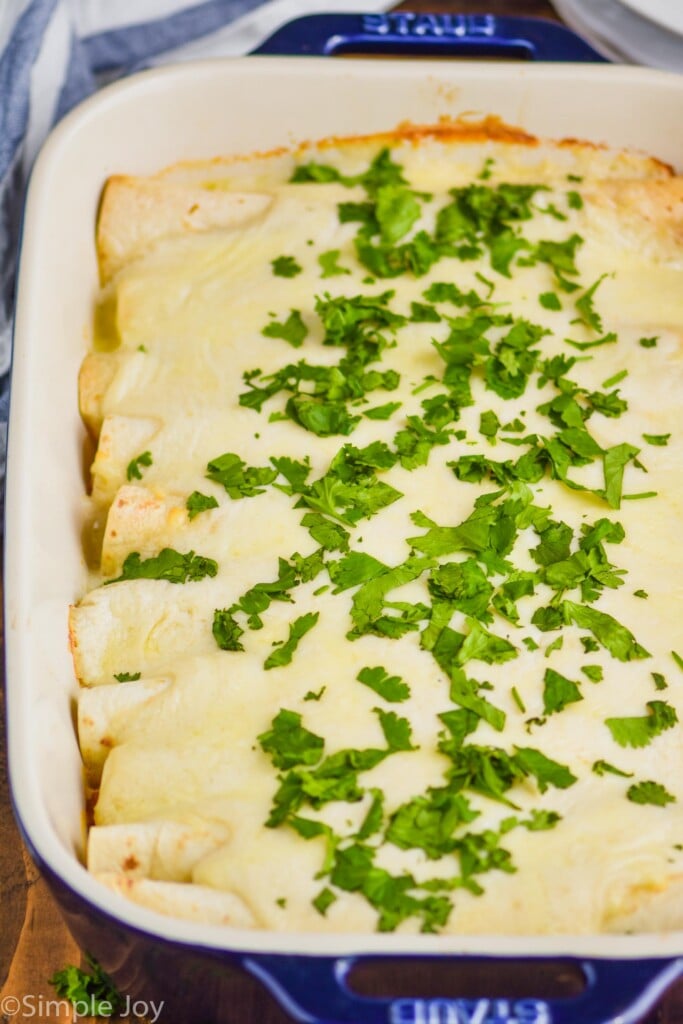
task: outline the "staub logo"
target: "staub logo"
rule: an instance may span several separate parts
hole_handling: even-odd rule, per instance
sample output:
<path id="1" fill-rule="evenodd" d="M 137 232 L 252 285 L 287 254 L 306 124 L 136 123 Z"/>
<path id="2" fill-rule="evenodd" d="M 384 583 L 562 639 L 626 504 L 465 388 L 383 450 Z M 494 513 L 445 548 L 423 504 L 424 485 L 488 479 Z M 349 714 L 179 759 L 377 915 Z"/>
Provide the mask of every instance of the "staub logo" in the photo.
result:
<path id="1" fill-rule="evenodd" d="M 552 1020 L 547 1003 L 531 999 L 514 1000 L 490 999 L 469 1000 L 463 999 L 403 999 L 392 1002 L 390 1010 L 390 1024 L 551 1024 Z"/>
<path id="2" fill-rule="evenodd" d="M 417 38 L 466 37 L 489 37 L 494 35 L 496 30 L 496 21 L 492 15 L 463 15 L 398 13 L 365 15 L 362 20 L 362 31 L 368 34 L 401 36 Z"/>

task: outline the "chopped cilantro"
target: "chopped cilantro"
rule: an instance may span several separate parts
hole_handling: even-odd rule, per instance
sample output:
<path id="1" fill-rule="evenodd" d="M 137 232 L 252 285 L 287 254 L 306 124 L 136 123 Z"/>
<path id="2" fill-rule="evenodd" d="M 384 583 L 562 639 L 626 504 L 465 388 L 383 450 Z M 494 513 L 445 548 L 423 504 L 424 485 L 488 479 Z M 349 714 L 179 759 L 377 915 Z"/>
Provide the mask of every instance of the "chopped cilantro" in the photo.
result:
<path id="1" fill-rule="evenodd" d="M 586 665 L 581 667 L 581 671 L 591 682 L 596 683 L 601 682 L 604 677 L 603 667 L 599 665 Z"/>
<path id="2" fill-rule="evenodd" d="M 413 301 L 411 304 L 411 320 L 414 322 L 432 322 L 436 323 L 441 321 L 441 316 L 433 305 Z"/>
<path id="3" fill-rule="evenodd" d="M 626 794 L 628 799 L 633 802 L 639 804 L 649 804 L 662 807 L 668 804 L 676 801 L 676 797 L 669 792 L 664 786 L 657 782 L 653 781 L 645 781 L 640 783 L 630 786 Z"/>
<path id="4" fill-rule="evenodd" d="M 380 708 L 373 708 L 379 718 L 381 728 L 384 734 L 389 752 L 410 751 L 416 749 L 412 743 L 412 730 L 409 720 L 401 717 L 392 711 L 385 711 Z"/>
<path id="5" fill-rule="evenodd" d="M 141 672 L 137 672 L 133 673 L 125 671 L 118 673 L 114 673 L 114 678 L 119 682 L 125 682 L 136 681 L 141 678 Z"/>
<path id="6" fill-rule="evenodd" d="M 683 670 L 683 658 L 677 652 L 673 650 L 670 652 L 674 660 L 680 669 Z"/>
<path id="7" fill-rule="evenodd" d="M 304 695 L 303 700 L 307 702 L 308 701 L 313 701 L 317 702 L 321 699 L 326 689 L 326 685 L 324 685 L 316 692 L 310 690 Z"/>
<path id="8" fill-rule="evenodd" d="M 93 957 L 86 955 L 90 974 L 73 965 L 69 965 L 63 969 L 54 973 L 49 982 L 55 989 L 57 995 L 70 1001 L 76 1008 L 79 1015 L 109 1017 L 119 1012 L 123 1012 L 125 1000 L 112 981 Z"/>
<path id="9" fill-rule="evenodd" d="M 493 442 L 500 427 L 500 422 L 495 412 L 488 410 L 480 414 L 480 424 L 479 429 L 481 434 L 489 439 Z"/>
<path id="10" fill-rule="evenodd" d="M 243 651 L 244 647 L 240 641 L 244 631 L 235 620 L 230 610 L 226 609 L 215 609 L 213 617 L 212 632 L 217 644 L 220 649 L 228 651 Z"/>
<path id="11" fill-rule="evenodd" d="M 600 347 L 606 344 L 613 344 L 619 340 L 615 332 L 609 332 L 602 337 L 593 341 L 581 342 L 566 338 L 564 339 L 566 343 L 581 351 L 585 351 L 594 348 Z"/>
<path id="12" fill-rule="evenodd" d="M 270 755 L 274 766 L 283 769 L 288 769 L 298 765 L 314 765 L 320 760 L 324 747 L 324 740 L 301 725 L 301 714 L 282 708 L 272 721 L 271 729 L 259 735 L 257 739 L 264 752 Z"/>
<path id="13" fill-rule="evenodd" d="M 637 597 L 641 599 L 647 599 L 649 595 L 644 589 L 639 589 L 633 592 L 633 596 Z"/>
<path id="14" fill-rule="evenodd" d="M 356 637 L 368 632 L 376 632 L 378 623 L 382 618 L 387 594 L 392 590 L 414 580 L 434 564 L 431 558 L 410 557 L 402 564 L 393 568 L 384 567 L 379 573 L 375 573 L 363 583 L 353 596 L 351 615 L 354 627 L 351 636 Z"/>
<path id="15" fill-rule="evenodd" d="M 387 841 L 402 849 L 422 849 L 430 859 L 436 859 L 457 849 L 457 840 L 453 838 L 453 833 L 461 825 L 470 823 L 478 815 L 471 808 L 466 798 L 461 794 L 455 794 L 447 788 L 436 788 L 430 787 L 424 796 L 420 795 L 401 805 L 392 815 L 386 833 Z"/>
<path id="16" fill-rule="evenodd" d="M 366 418 L 374 420 L 388 420 L 401 407 L 402 403 L 398 402 L 391 402 L 365 410 L 363 414 Z"/>
<path id="17" fill-rule="evenodd" d="M 647 443 L 654 446 L 667 446 L 671 433 L 659 435 L 647 434 L 643 433 L 642 436 Z"/>
<path id="18" fill-rule="evenodd" d="M 609 718 L 605 720 L 614 740 L 621 746 L 642 747 L 647 746 L 652 740 L 663 732 L 673 727 L 678 721 L 676 710 L 665 702 L 661 701 L 649 701 L 646 705 L 649 712 L 646 716 L 638 717 L 631 717 Z"/>
<path id="19" fill-rule="evenodd" d="M 522 748 L 516 747 L 515 760 L 527 774 L 533 775 L 536 779 L 541 793 L 545 792 L 549 785 L 562 789 L 568 788 L 578 780 L 567 767 L 549 758 L 534 748 Z"/>
<path id="20" fill-rule="evenodd" d="M 279 645 L 267 658 L 264 663 L 264 669 L 268 670 L 276 667 L 280 667 L 290 664 L 294 653 L 304 635 L 315 626 L 319 618 L 319 612 L 304 614 L 293 621 L 289 626 L 289 635 L 287 640 Z"/>
<path id="21" fill-rule="evenodd" d="M 594 296 L 597 289 L 608 274 L 603 274 L 577 299 L 575 303 L 576 309 L 579 314 L 580 320 L 583 324 L 598 333 L 602 332 L 603 328 L 602 319 L 595 309 L 594 302 Z"/>
<path id="22" fill-rule="evenodd" d="M 348 269 L 339 265 L 340 250 L 334 249 L 319 254 L 318 258 L 318 262 L 321 268 L 321 274 L 322 278 L 326 278 L 343 275 L 352 273 Z"/>
<path id="23" fill-rule="evenodd" d="M 403 237 L 410 229 L 421 214 L 421 208 L 412 191 L 402 185 L 388 184 L 378 188 L 376 194 L 375 216 L 380 229 L 381 238 L 384 243 L 393 244 Z"/>
<path id="24" fill-rule="evenodd" d="M 647 348 L 651 348 L 656 347 L 659 338 L 656 336 L 653 337 L 643 337 L 639 339 L 639 343 L 642 347 Z"/>
<path id="25" fill-rule="evenodd" d="M 628 376 L 628 370 L 624 369 L 616 373 L 608 378 L 602 382 L 602 387 L 607 388 L 611 387 L 616 384 L 620 382 Z"/>
<path id="26" fill-rule="evenodd" d="M 372 668 L 368 667 L 361 669 L 356 679 L 373 690 L 381 697 L 389 702 L 402 702 L 410 697 L 410 687 L 398 676 L 390 676 L 382 666 Z"/>
<path id="27" fill-rule="evenodd" d="M 556 292 L 548 292 L 540 293 L 539 297 L 539 301 L 542 307 L 549 310 L 556 311 L 560 311 L 562 307 L 560 299 Z"/>
<path id="28" fill-rule="evenodd" d="M 567 191 L 567 202 L 570 209 L 579 210 L 583 208 L 583 200 L 580 194 L 574 190 Z"/>
<path id="29" fill-rule="evenodd" d="M 131 552 L 124 561 L 121 575 L 115 579 L 106 581 L 107 584 L 126 580 L 143 579 L 165 580 L 171 583 L 180 584 L 199 581 L 206 577 L 215 577 L 218 570 L 217 564 L 213 559 L 197 555 L 192 551 L 184 554 L 170 548 L 163 548 L 157 556 L 142 560 L 138 552 Z"/>
<path id="30" fill-rule="evenodd" d="M 293 347 L 297 348 L 301 346 L 308 333 L 308 329 L 302 319 L 300 311 L 292 308 L 286 320 L 280 322 L 275 320 L 266 325 L 261 332 L 266 337 L 281 339 L 287 342 Z"/>
<path id="31" fill-rule="evenodd" d="M 142 480 L 142 471 L 141 467 L 150 467 L 153 463 L 152 455 L 150 451 L 145 451 L 132 459 L 127 466 L 126 477 L 128 481 L 135 479 Z"/>
<path id="32" fill-rule="evenodd" d="M 637 643 L 630 631 L 611 616 L 596 609 L 565 600 L 562 604 L 563 615 L 567 623 L 574 622 L 578 627 L 590 630 L 598 642 L 610 652 L 612 656 L 622 661 L 628 661 L 642 659 L 650 656 L 649 652 Z"/>
<path id="33" fill-rule="evenodd" d="M 655 685 L 656 690 L 660 691 L 667 688 L 668 684 L 665 677 L 662 673 L 656 672 L 652 672 L 651 675 Z"/>
<path id="34" fill-rule="evenodd" d="M 187 497 L 186 506 L 188 517 L 191 521 L 200 513 L 207 510 L 218 507 L 218 502 L 214 496 L 209 496 L 195 490 Z"/>
<path id="35" fill-rule="evenodd" d="M 516 687 L 514 685 L 511 689 L 511 694 L 515 703 L 520 711 L 524 714 L 526 713 L 526 708 L 522 699 Z"/>
<path id="36" fill-rule="evenodd" d="M 604 760 L 600 759 L 593 763 L 592 770 L 597 775 L 602 776 L 607 773 L 626 778 L 629 777 L 633 777 L 633 773 L 629 772 L 625 772 L 615 767 L 615 766 Z"/>
<path id="37" fill-rule="evenodd" d="M 313 905 L 322 916 L 325 916 L 328 909 L 337 899 L 337 897 L 329 887 L 324 887 L 312 901 Z"/>
<path id="38" fill-rule="evenodd" d="M 308 529 L 312 538 L 326 550 L 331 551 L 348 551 L 349 543 L 349 533 L 342 525 L 332 522 L 319 513 L 315 512 L 307 512 L 301 520 L 301 525 Z"/>
<path id="39" fill-rule="evenodd" d="M 222 485 L 232 499 L 237 499 L 254 496 L 265 492 L 265 486 L 273 482 L 278 474 L 278 470 L 267 467 L 249 467 L 236 453 L 226 453 L 210 461 L 207 466 L 207 478 Z"/>
<path id="40" fill-rule="evenodd" d="M 296 276 L 302 272 L 302 268 L 293 256 L 287 255 L 282 255 L 272 260 L 271 264 L 274 275 L 289 278 Z"/>
<path id="41" fill-rule="evenodd" d="M 545 715 L 562 711 L 568 704 L 580 701 L 583 699 L 579 686 L 575 683 L 549 667 L 545 672 L 543 698 Z"/>

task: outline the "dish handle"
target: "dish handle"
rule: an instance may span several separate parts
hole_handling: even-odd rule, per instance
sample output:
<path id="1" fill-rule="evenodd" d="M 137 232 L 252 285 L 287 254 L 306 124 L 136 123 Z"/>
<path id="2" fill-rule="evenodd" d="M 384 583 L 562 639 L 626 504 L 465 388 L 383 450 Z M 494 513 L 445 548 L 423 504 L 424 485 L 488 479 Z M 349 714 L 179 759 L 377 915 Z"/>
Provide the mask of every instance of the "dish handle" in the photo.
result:
<path id="1" fill-rule="evenodd" d="M 578 959 L 572 961 L 585 976 L 585 988 L 575 997 L 547 1000 L 532 998 L 370 998 L 355 994 L 346 983 L 352 967 L 387 958 L 364 956 L 344 958 L 253 954 L 242 957 L 243 967 L 264 985 L 294 1020 L 308 1024 L 577 1024 L 636 1024 L 655 1004 L 673 982 L 683 975 L 683 958 L 634 960 Z M 488 962 L 495 971 L 497 958 L 476 958 L 477 963 Z"/>
<path id="2" fill-rule="evenodd" d="M 546 61 L 604 62 L 604 58 L 580 37 L 561 24 L 540 18 L 501 16 L 486 14 L 424 14 L 405 12 L 395 12 L 384 14 L 317 14 L 299 17 L 285 24 L 252 52 L 259 55 L 312 55 L 325 56 L 344 53 L 402 54 L 407 56 L 506 57 Z"/>

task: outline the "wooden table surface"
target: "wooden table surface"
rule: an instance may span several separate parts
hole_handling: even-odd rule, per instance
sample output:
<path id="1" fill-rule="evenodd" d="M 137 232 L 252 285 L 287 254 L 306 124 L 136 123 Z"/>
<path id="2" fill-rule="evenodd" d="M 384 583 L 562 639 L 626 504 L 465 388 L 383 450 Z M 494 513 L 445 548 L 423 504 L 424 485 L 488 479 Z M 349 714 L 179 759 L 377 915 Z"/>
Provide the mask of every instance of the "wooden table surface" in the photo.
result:
<path id="1" fill-rule="evenodd" d="M 4 726 L 4 686 L 0 692 L 0 843 L 0 1024 L 19 1024 L 30 1017 L 46 1024 L 65 1024 L 73 1019 L 61 1000 L 59 1007 L 54 1006 L 55 994 L 48 982 L 53 973 L 67 964 L 81 964 L 81 954 L 66 928 L 44 882 L 31 862 L 18 834 L 11 809 L 6 768 Z M 560 20 L 547 0 L 452 0 L 446 3 L 435 0 L 413 0 L 396 6 L 395 10 L 465 13 L 521 14 Z M 647 1020 L 647 1024 L 683 1024 L 683 985 L 678 985 Z M 40 1007 L 40 999 L 53 1001 L 48 1016 L 32 1013 L 31 1007 Z M 11 1013 L 12 1002 L 2 1002 L 9 996 L 23 1004 L 20 1013 Z M 235 1024 L 262 1024 L 239 1014 Z M 167 1019 L 163 1014 L 159 1024 L 194 1024 Z M 313 5 L 318 10 L 325 7 L 323 3 Z M 25 1002 L 29 996 L 34 1002 Z"/>

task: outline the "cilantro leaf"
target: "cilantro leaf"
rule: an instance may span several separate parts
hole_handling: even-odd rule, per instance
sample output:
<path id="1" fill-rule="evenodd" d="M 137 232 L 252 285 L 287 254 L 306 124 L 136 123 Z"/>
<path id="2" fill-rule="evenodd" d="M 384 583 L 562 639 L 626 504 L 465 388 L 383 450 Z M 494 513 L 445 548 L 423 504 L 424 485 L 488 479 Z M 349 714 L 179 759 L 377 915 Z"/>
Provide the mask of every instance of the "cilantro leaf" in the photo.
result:
<path id="1" fill-rule="evenodd" d="M 672 802 L 676 802 L 676 797 L 669 792 L 663 785 L 654 781 L 646 781 L 630 786 L 626 794 L 628 799 L 634 803 L 643 804 L 649 804 L 662 807 Z"/>
<path id="2" fill-rule="evenodd" d="M 188 517 L 191 521 L 200 513 L 207 510 L 218 507 L 218 502 L 214 496 L 206 495 L 196 490 L 187 497 L 186 506 Z"/>
<path id="3" fill-rule="evenodd" d="M 302 319 L 300 311 L 292 308 L 286 320 L 282 321 L 273 320 L 263 328 L 261 332 L 264 336 L 272 338 L 281 339 L 289 343 L 293 347 L 297 348 L 301 346 L 308 333 L 308 329 Z"/>
<path id="4" fill-rule="evenodd" d="M 388 184 L 378 187 L 376 194 L 375 216 L 379 225 L 382 241 L 386 243 L 393 244 L 406 234 L 421 214 L 421 208 L 412 191 L 402 185 Z"/>
<path id="5" fill-rule="evenodd" d="M 590 630 L 598 642 L 609 651 L 612 656 L 622 661 L 637 660 L 651 656 L 637 641 L 629 630 L 608 614 L 596 609 L 565 600 L 562 604 L 562 612 L 565 622 L 573 622 L 580 628 Z"/>
<path id="6" fill-rule="evenodd" d="M 352 634 L 355 637 L 367 632 L 372 632 L 376 621 L 382 616 L 386 595 L 392 590 L 414 580 L 434 564 L 432 560 L 427 558 L 411 557 L 399 566 L 388 569 L 363 583 L 353 597 L 351 615 L 354 626 Z"/>
<path id="7" fill-rule="evenodd" d="M 625 747 L 629 746 L 637 748 L 647 746 L 652 740 L 663 732 L 675 726 L 678 721 L 676 710 L 665 702 L 656 700 L 647 702 L 648 715 L 638 717 L 613 717 L 605 720 L 614 740 L 620 745 Z"/>
<path id="8" fill-rule="evenodd" d="M 481 660 L 489 664 L 502 663 L 518 656 L 518 651 L 510 642 L 503 638 L 488 632 L 477 620 L 467 619 L 470 629 L 457 653 L 456 662 L 461 666 L 465 664 L 470 660 Z"/>
<path id="9" fill-rule="evenodd" d="M 370 790 L 372 797 L 372 801 L 366 815 L 356 836 L 357 839 L 363 840 L 380 831 L 382 826 L 384 810 L 383 811 L 384 799 L 384 795 L 381 790 L 374 788 Z"/>
<path id="10" fill-rule="evenodd" d="M 212 632 L 217 644 L 220 649 L 228 651 L 244 651 L 240 638 L 244 632 L 228 609 L 215 609 L 213 617 Z"/>
<path id="11" fill-rule="evenodd" d="M 554 713 L 562 711 L 568 704 L 577 702 L 583 699 L 579 686 L 575 683 L 549 667 L 545 672 L 543 697 L 544 705 L 544 713 L 548 715 Z"/>
<path id="12" fill-rule="evenodd" d="M 605 498 L 610 506 L 616 509 L 620 508 L 622 492 L 622 483 L 625 466 L 638 455 L 639 449 L 627 443 L 622 443 L 606 450 L 603 457 L 605 485 Z"/>
<path id="13" fill-rule="evenodd" d="M 417 749 L 412 742 L 412 732 L 410 722 L 405 718 L 400 717 L 393 711 L 385 711 L 380 708 L 373 708 L 379 718 L 381 727 L 384 734 L 389 752 L 410 751 Z"/>
<path id="14" fill-rule="evenodd" d="M 132 459 L 127 467 L 126 473 L 126 477 L 129 482 L 135 479 L 142 480 L 142 472 L 141 467 L 150 467 L 153 463 L 152 455 L 150 451 L 145 451 Z"/>
<path id="15" fill-rule="evenodd" d="M 481 696 L 478 682 L 473 679 L 469 679 L 461 668 L 456 666 L 451 669 L 451 676 L 450 699 L 484 720 L 493 728 L 499 731 L 503 730 L 506 719 L 505 713 Z"/>
<path id="16" fill-rule="evenodd" d="M 339 265 L 340 250 L 334 249 L 319 254 L 318 261 L 322 271 L 321 276 L 324 278 L 343 275 L 352 273 L 348 269 Z"/>
<path id="17" fill-rule="evenodd" d="M 402 403 L 398 402 L 391 402 L 365 410 L 363 414 L 366 418 L 373 420 L 387 420 L 401 407 Z"/>
<path id="18" fill-rule="evenodd" d="M 356 679 L 373 690 L 384 699 L 389 702 L 402 702 L 410 697 L 410 687 L 398 676 L 390 676 L 381 665 L 373 668 L 367 667 L 361 669 Z"/>
<path id="19" fill-rule="evenodd" d="M 491 621 L 491 616 L 487 611 L 494 588 L 474 558 L 470 558 L 462 562 L 450 562 L 437 566 L 432 570 L 428 583 L 429 592 L 436 598 L 449 601 L 453 607 L 475 618 L 485 621 Z"/>
<path id="20" fill-rule="evenodd" d="M 455 850 L 458 846 L 453 834 L 460 825 L 470 823 L 479 813 L 472 810 L 466 798 L 461 794 L 455 794 L 447 788 L 429 788 L 425 796 L 417 796 L 402 805 L 392 814 L 385 836 L 387 841 L 402 849 L 422 848 L 430 859 L 436 859 Z"/>
<path id="21" fill-rule="evenodd" d="M 349 532 L 340 524 L 333 522 L 316 512 L 307 512 L 300 522 L 309 532 L 312 538 L 326 550 L 331 551 L 348 551 L 349 543 Z"/>
<path id="22" fill-rule="evenodd" d="M 585 325 L 598 333 L 602 332 L 603 328 L 602 319 L 595 309 L 593 300 L 596 291 L 602 282 L 608 275 L 603 274 L 576 301 L 575 305 L 581 320 Z"/>
<path id="23" fill-rule="evenodd" d="M 324 887 L 312 901 L 313 905 L 322 916 L 325 916 L 328 909 L 337 899 L 337 897 L 333 891 L 328 887 Z"/>
<path id="24" fill-rule="evenodd" d="M 73 965 L 68 965 L 63 969 L 54 973 L 49 982 L 55 989 L 57 995 L 70 1001 L 78 1010 L 80 1015 L 108 1017 L 123 1010 L 125 1000 L 112 981 L 94 958 L 86 954 L 86 959 L 90 969 L 88 973 Z"/>
<path id="25" fill-rule="evenodd" d="M 643 433 L 642 436 L 647 443 L 654 446 L 667 446 L 671 434 L 669 433 L 660 435 L 648 434 Z"/>
<path id="26" fill-rule="evenodd" d="M 374 579 L 388 571 L 389 567 L 372 556 L 363 552 L 351 551 L 346 557 L 329 565 L 329 571 L 330 577 L 336 588 L 335 593 L 342 591 Z"/>
<path id="27" fill-rule="evenodd" d="M 238 499 L 264 493 L 265 486 L 273 482 L 278 474 L 278 470 L 267 467 L 249 467 L 236 453 L 226 453 L 208 462 L 207 468 L 207 478 L 221 484 L 232 499 Z"/>
<path id="28" fill-rule="evenodd" d="M 258 583 L 240 597 L 238 601 L 229 609 L 230 613 L 240 611 L 248 616 L 248 624 L 251 629 L 262 629 L 263 623 L 260 614 L 268 608 L 273 600 L 292 602 L 289 591 L 299 583 L 299 577 L 296 567 L 280 557 L 278 561 L 278 577 L 274 581 Z"/>
<path id="29" fill-rule="evenodd" d="M 290 255 L 282 255 L 272 260 L 271 264 L 274 275 L 286 278 L 291 278 L 296 276 L 302 272 L 302 268 L 294 257 Z"/>
<path id="30" fill-rule="evenodd" d="M 115 579 L 106 581 L 107 584 L 128 580 L 141 579 L 165 580 L 171 583 L 183 584 L 189 581 L 195 582 L 207 577 L 215 577 L 218 570 L 217 563 L 212 559 L 197 555 L 192 551 L 184 554 L 170 548 L 163 548 L 157 556 L 142 560 L 138 552 L 131 552 L 124 561 L 121 575 Z"/>
<path id="31" fill-rule="evenodd" d="M 515 759 L 518 765 L 528 774 L 532 774 L 536 779 L 541 793 L 545 792 L 549 785 L 562 789 L 568 788 L 578 780 L 567 767 L 549 758 L 534 748 L 525 748 L 515 747 Z"/>
<path id="32" fill-rule="evenodd" d="M 259 743 L 264 752 L 270 755 L 274 765 L 279 768 L 286 769 L 299 765 L 313 765 L 320 761 L 324 747 L 324 740 L 301 725 L 301 714 L 282 708 L 272 721 L 271 728 L 257 737 Z"/>
<path id="33" fill-rule="evenodd" d="M 626 778 L 629 777 L 633 777 L 633 772 L 625 772 L 619 769 L 605 760 L 601 759 L 593 763 L 591 770 L 597 775 L 602 776 L 607 773 Z"/>
<path id="34" fill-rule="evenodd" d="M 306 633 L 310 631 L 316 624 L 319 618 L 319 612 L 307 613 L 294 620 L 289 626 L 289 635 L 287 640 L 279 646 L 269 655 L 264 663 L 264 669 L 268 670 L 276 667 L 280 667 L 290 664 L 300 641 Z"/>

